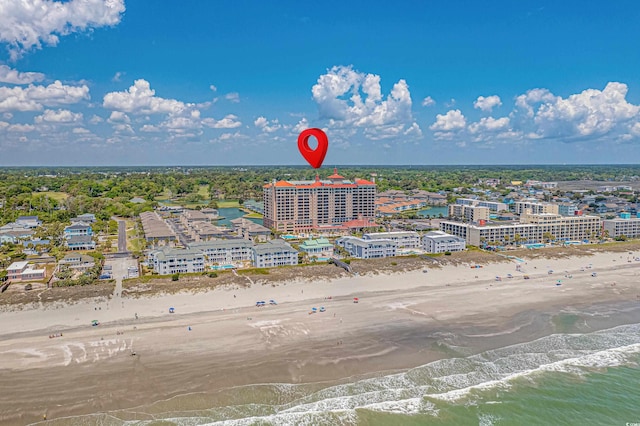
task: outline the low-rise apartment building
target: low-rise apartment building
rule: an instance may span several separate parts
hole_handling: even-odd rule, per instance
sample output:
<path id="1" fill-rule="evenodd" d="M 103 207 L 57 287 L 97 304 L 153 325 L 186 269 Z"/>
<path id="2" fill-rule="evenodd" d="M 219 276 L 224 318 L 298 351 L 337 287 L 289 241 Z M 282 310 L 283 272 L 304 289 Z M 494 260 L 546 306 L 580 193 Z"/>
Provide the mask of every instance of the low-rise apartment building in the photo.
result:
<path id="1" fill-rule="evenodd" d="M 442 231 L 431 231 L 422 236 L 422 248 L 429 253 L 438 253 L 451 252 L 464 251 L 466 247 L 465 239 L 463 238 L 448 234 Z"/>
<path id="2" fill-rule="evenodd" d="M 387 239 L 371 239 L 367 240 L 362 238 L 348 236 L 340 238 L 336 241 L 336 244 L 344 248 L 351 256 L 364 259 L 392 257 L 396 255 L 397 249 L 397 242 Z"/>
<path id="3" fill-rule="evenodd" d="M 253 263 L 255 267 L 272 267 L 288 265 L 298 265 L 298 252 L 288 244 L 282 240 L 277 240 L 272 240 L 262 244 L 255 245 L 252 250 L 253 252 Z"/>
<path id="4" fill-rule="evenodd" d="M 253 243 L 245 239 L 224 239 L 220 240 L 214 240 L 206 242 L 189 243 L 188 249 L 200 251 L 205 257 L 207 264 L 232 264 L 237 265 L 243 262 L 251 262 L 253 254 Z"/>
<path id="5" fill-rule="evenodd" d="M 633 218 L 618 218 L 606 220 L 603 220 L 603 230 L 607 232 L 608 236 L 613 238 L 623 236 L 630 238 L 636 238 L 640 236 L 640 218 L 637 217 Z"/>
<path id="6" fill-rule="evenodd" d="M 382 239 L 394 241 L 396 242 L 398 248 L 420 248 L 421 244 L 420 237 L 418 233 L 414 231 L 396 231 L 392 232 L 386 232 L 366 233 L 363 235 L 363 239 L 368 240 L 380 240 Z"/>
<path id="7" fill-rule="evenodd" d="M 164 247 L 161 249 L 151 251 L 148 256 L 148 264 L 157 272 L 161 275 L 168 275 L 176 273 L 188 273 L 203 272 L 205 268 L 205 259 L 204 255 L 200 250 L 188 249 L 179 249 L 168 247 Z"/>

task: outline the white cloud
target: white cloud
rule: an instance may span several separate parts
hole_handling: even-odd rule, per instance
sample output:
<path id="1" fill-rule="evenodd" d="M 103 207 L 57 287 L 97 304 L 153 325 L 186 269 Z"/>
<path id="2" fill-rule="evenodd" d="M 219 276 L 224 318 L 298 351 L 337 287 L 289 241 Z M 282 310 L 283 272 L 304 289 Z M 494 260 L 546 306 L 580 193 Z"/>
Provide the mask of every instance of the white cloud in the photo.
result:
<path id="1" fill-rule="evenodd" d="M 94 114 L 89 121 L 89 123 L 93 124 L 97 124 L 104 121 L 105 120 L 101 117 Z"/>
<path id="2" fill-rule="evenodd" d="M 343 128 L 347 127 L 366 128 L 365 135 L 371 139 L 378 139 L 391 138 L 403 133 L 404 129 L 411 127 L 415 124 L 411 113 L 412 102 L 407 82 L 402 79 L 395 83 L 390 94 L 384 99 L 381 91 L 380 76 L 358 72 L 350 66 L 335 66 L 326 73 L 320 76 L 312 89 L 313 100 L 317 103 L 321 118 L 328 119 L 330 127 Z"/>
<path id="3" fill-rule="evenodd" d="M 619 125 L 627 122 L 638 115 L 640 107 L 627 102 L 626 97 L 628 89 L 626 84 L 610 81 L 602 91 L 595 89 L 588 89 L 578 94 L 571 95 L 566 99 L 559 97 L 555 98 L 550 102 L 543 103 L 536 112 L 534 121 L 538 126 L 540 134 L 550 137 L 573 136 L 587 137 L 594 135 L 604 135 L 615 129 Z"/>
<path id="4" fill-rule="evenodd" d="M 435 105 L 436 102 L 435 101 L 431 96 L 428 96 L 424 98 L 422 102 L 422 106 L 427 107 Z"/>
<path id="5" fill-rule="evenodd" d="M 235 92 L 232 92 L 227 94 L 223 97 L 227 100 L 233 103 L 237 103 L 241 101 L 240 100 L 239 93 Z"/>
<path id="6" fill-rule="evenodd" d="M 534 113 L 533 109 L 533 105 L 542 102 L 553 102 L 556 98 L 548 89 L 535 88 L 528 91 L 524 94 L 516 97 L 516 101 L 515 103 L 517 108 L 524 110 L 527 116 L 533 117 Z"/>
<path id="7" fill-rule="evenodd" d="M 479 109 L 485 112 L 490 112 L 494 107 L 502 105 L 500 97 L 496 95 L 485 97 L 480 95 L 474 103 L 474 108 Z"/>
<path id="8" fill-rule="evenodd" d="M 232 114 L 227 114 L 224 118 L 220 120 L 216 120 L 213 118 L 206 118 L 202 120 L 203 124 L 209 127 L 219 129 L 228 129 L 240 127 L 242 124 L 238 119 L 238 117 Z"/>
<path id="9" fill-rule="evenodd" d="M 4 112 L 3 114 L 3 118 L 7 119 L 9 120 L 13 118 L 13 114 L 9 112 Z"/>
<path id="10" fill-rule="evenodd" d="M 210 142 L 215 144 L 216 143 L 227 143 L 250 139 L 247 135 L 242 134 L 238 132 L 234 132 L 236 133 L 224 133 L 219 136 L 219 137 L 213 139 L 212 138 Z"/>
<path id="11" fill-rule="evenodd" d="M 454 110 L 449 110 L 445 115 L 439 114 L 436 117 L 436 122 L 431 125 L 429 129 L 433 131 L 457 131 L 463 129 L 466 125 L 466 119 L 459 109 Z"/>
<path id="12" fill-rule="evenodd" d="M 119 23 L 125 9 L 124 0 L 72 0 L 67 2 L 47 0 L 0 0 L 0 42 L 7 43 L 11 57 L 15 60 L 23 53 L 33 48 L 40 48 L 44 44 L 55 46 L 59 42 L 59 37 L 73 33 L 104 26 L 112 26 Z"/>
<path id="13" fill-rule="evenodd" d="M 83 135 L 90 134 L 91 132 L 85 128 L 79 127 L 77 127 L 72 129 L 72 133 L 74 134 L 78 134 Z"/>
<path id="14" fill-rule="evenodd" d="M 123 112 L 119 111 L 112 111 L 107 121 L 110 123 L 130 123 L 131 121 L 127 114 Z"/>
<path id="15" fill-rule="evenodd" d="M 14 124 L 9 126 L 7 129 L 10 132 L 30 132 L 35 130 L 35 126 L 34 126 L 30 124 Z"/>
<path id="16" fill-rule="evenodd" d="M 82 121 L 83 117 L 83 113 L 75 113 L 68 110 L 58 109 L 57 111 L 46 109 L 43 114 L 34 118 L 35 123 L 41 123 L 45 122 L 50 123 L 73 123 Z"/>
<path id="17" fill-rule="evenodd" d="M 483 117 L 479 122 L 471 123 L 469 126 L 469 131 L 473 134 L 485 131 L 493 132 L 503 130 L 508 128 L 510 121 L 508 117 L 504 117 L 496 119 L 492 117 Z"/>
<path id="18" fill-rule="evenodd" d="M 18 84 L 22 85 L 25 84 L 29 84 L 35 82 L 41 82 L 44 78 L 44 74 L 36 72 L 21 72 L 11 68 L 6 65 L 0 65 L 0 83 Z"/>
<path id="19" fill-rule="evenodd" d="M 120 82 L 122 77 L 125 73 L 119 71 L 117 72 L 116 72 L 112 78 L 112 81 L 115 82 Z"/>
<path id="20" fill-rule="evenodd" d="M 218 91 L 217 90 L 217 87 L 216 86 L 212 84 L 212 85 L 209 86 L 209 89 L 214 92 Z"/>
<path id="21" fill-rule="evenodd" d="M 140 130 L 140 131 L 145 132 L 159 132 L 162 130 L 156 126 L 152 125 L 144 124 Z"/>
<path id="22" fill-rule="evenodd" d="M 0 130 L 3 130 L 7 128 L 10 124 L 8 122 L 0 121 Z"/>
<path id="23" fill-rule="evenodd" d="M 254 125 L 261 130 L 266 133 L 272 133 L 284 127 L 280 124 L 278 118 L 270 121 L 264 117 L 260 116 L 254 121 Z"/>
<path id="24" fill-rule="evenodd" d="M 307 129 L 311 127 L 310 126 L 309 121 L 305 118 L 307 117 L 304 117 L 299 120 L 299 122 L 293 127 L 292 131 L 296 134 L 298 134 Z"/>
<path id="25" fill-rule="evenodd" d="M 43 106 L 50 106 L 76 103 L 84 99 L 89 99 L 89 89 L 86 85 L 78 86 L 70 86 L 62 84 L 60 81 L 56 81 L 48 86 L 36 85 L 30 85 L 26 87 L 0 87 L 0 111 L 37 111 L 42 110 Z"/>
<path id="26" fill-rule="evenodd" d="M 194 104 L 189 104 L 173 99 L 167 99 L 155 96 L 155 91 L 150 88 L 149 82 L 143 79 L 135 80 L 133 87 L 132 85 L 127 91 L 119 92 L 110 92 L 105 95 L 103 101 L 103 107 L 110 109 L 136 114 L 172 114 L 176 115 L 186 113 L 190 111 L 194 108 Z"/>

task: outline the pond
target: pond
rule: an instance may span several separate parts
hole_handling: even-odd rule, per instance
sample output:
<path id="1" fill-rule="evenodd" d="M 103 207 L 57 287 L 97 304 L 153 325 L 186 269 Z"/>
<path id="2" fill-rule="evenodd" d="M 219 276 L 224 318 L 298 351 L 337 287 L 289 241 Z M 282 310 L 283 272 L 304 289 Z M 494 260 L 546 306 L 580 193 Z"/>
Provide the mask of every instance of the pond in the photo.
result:
<path id="1" fill-rule="evenodd" d="M 435 218 L 439 217 L 441 213 L 443 218 L 448 216 L 448 207 L 444 206 L 430 206 L 426 208 L 417 212 L 419 216 L 425 216 L 423 217 L 429 216 L 433 218 Z"/>
<path id="2" fill-rule="evenodd" d="M 234 208 L 219 208 L 218 210 L 220 217 L 224 217 L 224 219 L 219 220 L 214 223 L 220 226 L 226 226 L 231 227 L 231 223 L 230 220 L 238 218 L 243 217 L 246 213 L 237 208 L 233 207 Z M 258 224 L 263 225 L 263 218 L 247 218 L 250 220 Z"/>

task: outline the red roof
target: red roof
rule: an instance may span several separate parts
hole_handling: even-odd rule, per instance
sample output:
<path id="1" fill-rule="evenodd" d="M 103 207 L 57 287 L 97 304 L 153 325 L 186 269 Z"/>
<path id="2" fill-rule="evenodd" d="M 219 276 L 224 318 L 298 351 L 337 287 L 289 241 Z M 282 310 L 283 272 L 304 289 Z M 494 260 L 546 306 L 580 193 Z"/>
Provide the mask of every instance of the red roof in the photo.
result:
<path id="1" fill-rule="evenodd" d="M 337 168 L 334 168 L 334 173 L 327 178 L 330 179 L 337 179 L 344 180 L 345 178 L 337 173 Z"/>
<path id="2" fill-rule="evenodd" d="M 355 181 L 356 184 L 361 185 L 376 185 L 375 183 L 368 180 L 362 179 L 360 179 L 356 178 Z"/>
<path id="3" fill-rule="evenodd" d="M 343 223 L 343 227 L 348 228 L 365 228 L 378 227 L 378 225 L 374 222 L 373 222 L 368 219 L 365 218 L 361 219 L 356 219 L 349 221 Z"/>

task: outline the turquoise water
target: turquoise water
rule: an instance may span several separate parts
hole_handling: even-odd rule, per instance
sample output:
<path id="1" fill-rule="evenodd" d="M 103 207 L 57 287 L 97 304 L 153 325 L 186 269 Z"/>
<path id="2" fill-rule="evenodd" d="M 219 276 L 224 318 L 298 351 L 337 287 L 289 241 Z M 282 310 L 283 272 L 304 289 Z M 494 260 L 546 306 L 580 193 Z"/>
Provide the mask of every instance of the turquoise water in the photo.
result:
<path id="1" fill-rule="evenodd" d="M 222 226 L 231 226 L 231 220 L 236 218 L 243 217 L 246 213 L 242 211 L 237 208 L 220 208 L 218 209 L 220 217 L 224 217 L 224 219 L 218 220 L 215 224 Z M 256 218 L 248 218 L 252 221 L 261 225 L 262 225 L 264 220 Z"/>
<path id="2" fill-rule="evenodd" d="M 439 217 L 440 213 L 444 217 L 448 217 L 448 208 L 446 207 L 436 206 L 432 206 L 425 209 L 418 211 L 418 215 L 420 216 L 424 216 Z"/>
<path id="3" fill-rule="evenodd" d="M 464 357 L 454 357 L 433 362 L 400 373 L 383 375 L 331 386 L 282 384 L 266 384 L 232 388 L 216 394 L 193 394 L 180 396 L 145 407 L 92 417 L 91 424 L 138 425 L 164 424 L 169 425 L 619 425 L 640 421 L 640 324 L 629 324 L 590 333 L 575 333 L 576 329 L 582 327 L 584 316 L 568 313 L 553 317 L 554 329 L 568 331 Z M 149 415 L 138 417 L 143 412 L 152 413 L 153 420 L 123 420 L 135 418 L 149 419 Z M 453 353 L 460 353 L 461 347 L 451 347 Z M 83 417 L 73 424 L 82 424 Z"/>

